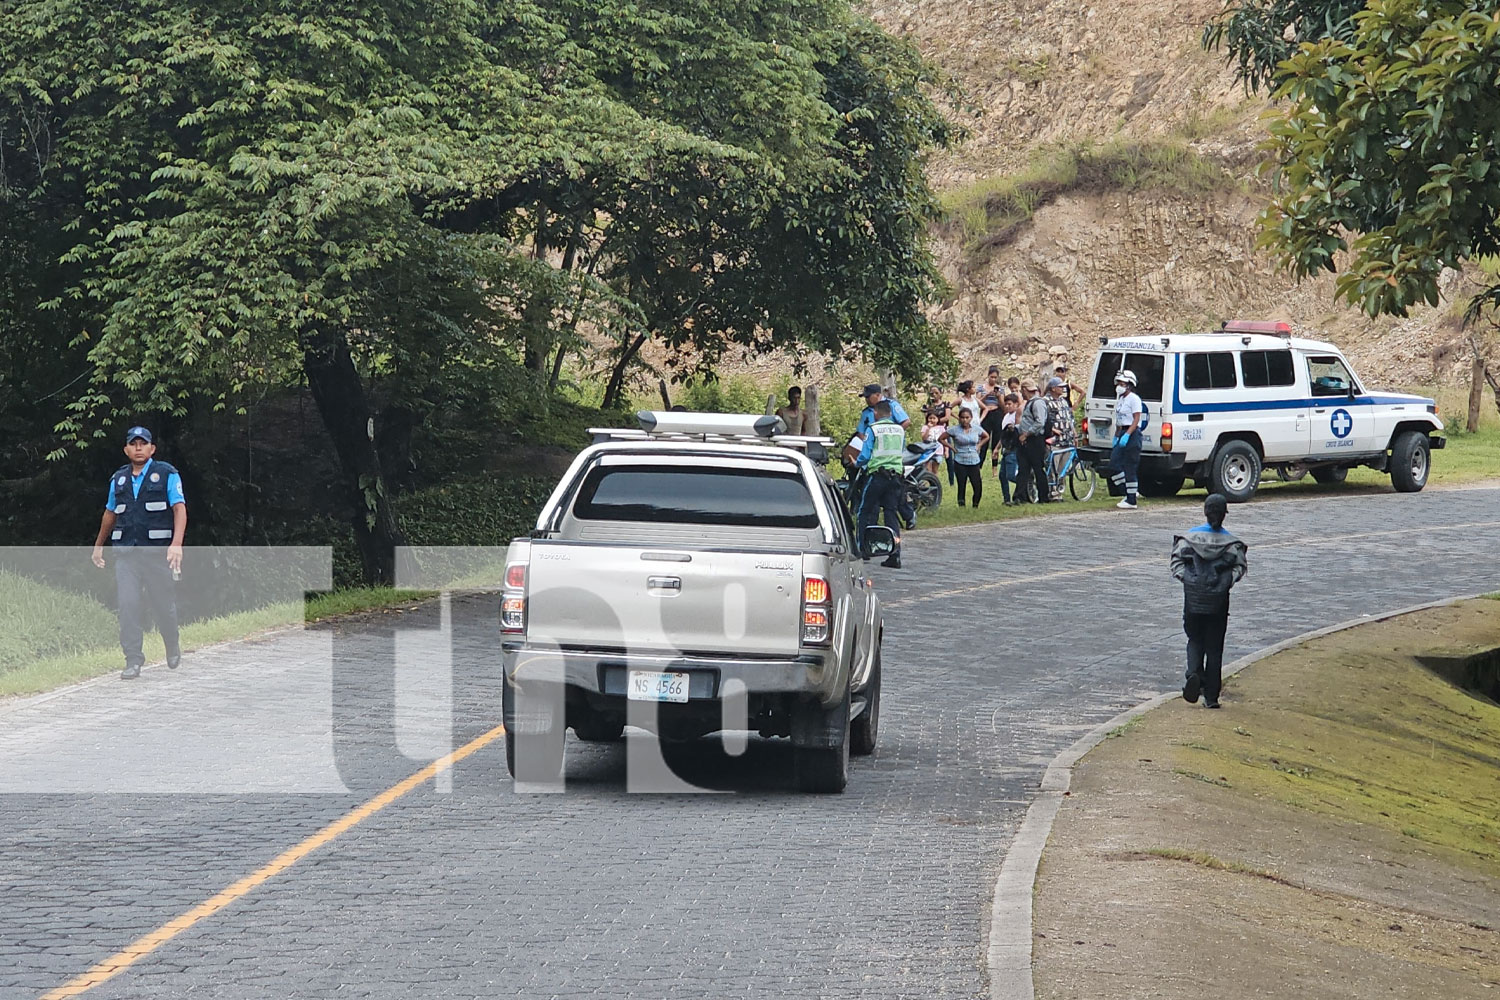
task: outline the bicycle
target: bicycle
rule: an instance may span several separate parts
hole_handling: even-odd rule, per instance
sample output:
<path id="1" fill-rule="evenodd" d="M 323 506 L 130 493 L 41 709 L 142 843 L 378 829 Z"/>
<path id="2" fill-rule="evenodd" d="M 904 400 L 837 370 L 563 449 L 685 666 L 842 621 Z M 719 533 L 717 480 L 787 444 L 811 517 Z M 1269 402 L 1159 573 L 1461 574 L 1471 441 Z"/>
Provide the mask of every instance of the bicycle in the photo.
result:
<path id="1" fill-rule="evenodd" d="M 1062 500 L 1064 486 L 1075 501 L 1085 502 L 1092 498 L 1097 487 L 1098 476 L 1091 463 L 1079 458 L 1077 448 L 1070 446 L 1050 449 L 1046 461 L 1047 480 L 1053 500 Z M 1017 483 L 1017 489 L 1029 503 L 1037 503 L 1035 482 Z"/>

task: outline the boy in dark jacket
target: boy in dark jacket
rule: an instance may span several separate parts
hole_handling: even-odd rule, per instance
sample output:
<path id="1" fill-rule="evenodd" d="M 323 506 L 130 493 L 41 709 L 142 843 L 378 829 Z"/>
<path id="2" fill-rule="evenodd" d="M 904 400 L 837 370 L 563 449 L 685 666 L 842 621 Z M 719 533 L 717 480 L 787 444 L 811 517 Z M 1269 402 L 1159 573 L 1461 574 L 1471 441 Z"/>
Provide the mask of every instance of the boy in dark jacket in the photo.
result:
<path id="1" fill-rule="evenodd" d="M 1222 526 L 1227 510 L 1227 500 L 1223 495 L 1211 494 L 1205 502 L 1204 509 L 1207 523 L 1175 537 L 1171 557 L 1171 573 L 1184 587 L 1184 630 L 1187 636 L 1187 666 L 1182 697 L 1191 703 L 1198 702 L 1201 689 L 1204 707 L 1216 709 L 1221 688 L 1223 651 L 1229 611 L 1229 590 L 1247 573 L 1246 545 Z"/>

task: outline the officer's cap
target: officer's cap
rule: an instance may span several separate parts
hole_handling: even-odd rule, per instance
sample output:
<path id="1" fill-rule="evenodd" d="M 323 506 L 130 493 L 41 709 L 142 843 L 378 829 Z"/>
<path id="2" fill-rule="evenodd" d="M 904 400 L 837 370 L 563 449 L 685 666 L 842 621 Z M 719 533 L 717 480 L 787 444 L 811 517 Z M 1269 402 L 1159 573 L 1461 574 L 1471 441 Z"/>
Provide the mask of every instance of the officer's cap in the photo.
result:
<path id="1" fill-rule="evenodd" d="M 874 384 L 873 383 L 865 386 L 861 394 L 866 397 L 872 394 L 883 394 L 883 388 L 878 384 Z"/>
<path id="2" fill-rule="evenodd" d="M 151 433 L 145 426 L 133 426 L 127 431 L 126 440 L 126 445 L 138 438 L 143 440 L 149 444 L 153 443 L 153 438 Z"/>

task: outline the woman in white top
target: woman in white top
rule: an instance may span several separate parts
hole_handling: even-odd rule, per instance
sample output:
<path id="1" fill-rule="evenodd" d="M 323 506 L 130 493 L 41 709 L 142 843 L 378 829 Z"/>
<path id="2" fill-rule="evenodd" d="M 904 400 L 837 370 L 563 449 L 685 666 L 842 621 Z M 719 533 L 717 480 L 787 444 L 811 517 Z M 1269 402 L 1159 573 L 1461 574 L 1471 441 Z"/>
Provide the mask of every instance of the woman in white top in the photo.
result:
<path id="1" fill-rule="evenodd" d="M 962 410 L 968 410 L 972 413 L 976 423 L 981 419 L 983 407 L 978 397 L 972 380 L 967 380 L 958 384 L 959 398 L 955 408 Z"/>

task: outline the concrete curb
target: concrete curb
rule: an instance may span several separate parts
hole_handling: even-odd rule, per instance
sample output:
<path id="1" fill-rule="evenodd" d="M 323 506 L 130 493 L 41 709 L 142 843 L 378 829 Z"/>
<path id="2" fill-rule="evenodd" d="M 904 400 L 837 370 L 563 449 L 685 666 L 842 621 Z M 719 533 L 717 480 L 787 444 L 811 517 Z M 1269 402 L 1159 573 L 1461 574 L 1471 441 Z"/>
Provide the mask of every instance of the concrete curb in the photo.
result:
<path id="1" fill-rule="evenodd" d="M 1176 690 L 1158 695 L 1123 712 L 1096 727 L 1053 758 L 1045 770 L 1038 793 L 1029 806 L 1021 826 L 1007 850 L 994 886 L 987 957 L 991 1000 L 1035 1000 L 1032 946 L 1032 903 L 1038 867 L 1061 802 L 1070 787 L 1072 771 L 1081 759 L 1118 727 L 1180 696 Z M 1228 678 L 1256 662 L 1304 642 L 1366 624 L 1480 598 L 1484 594 L 1472 594 L 1435 601 L 1368 616 L 1313 630 L 1268 646 L 1226 665 L 1222 673 Z"/>

